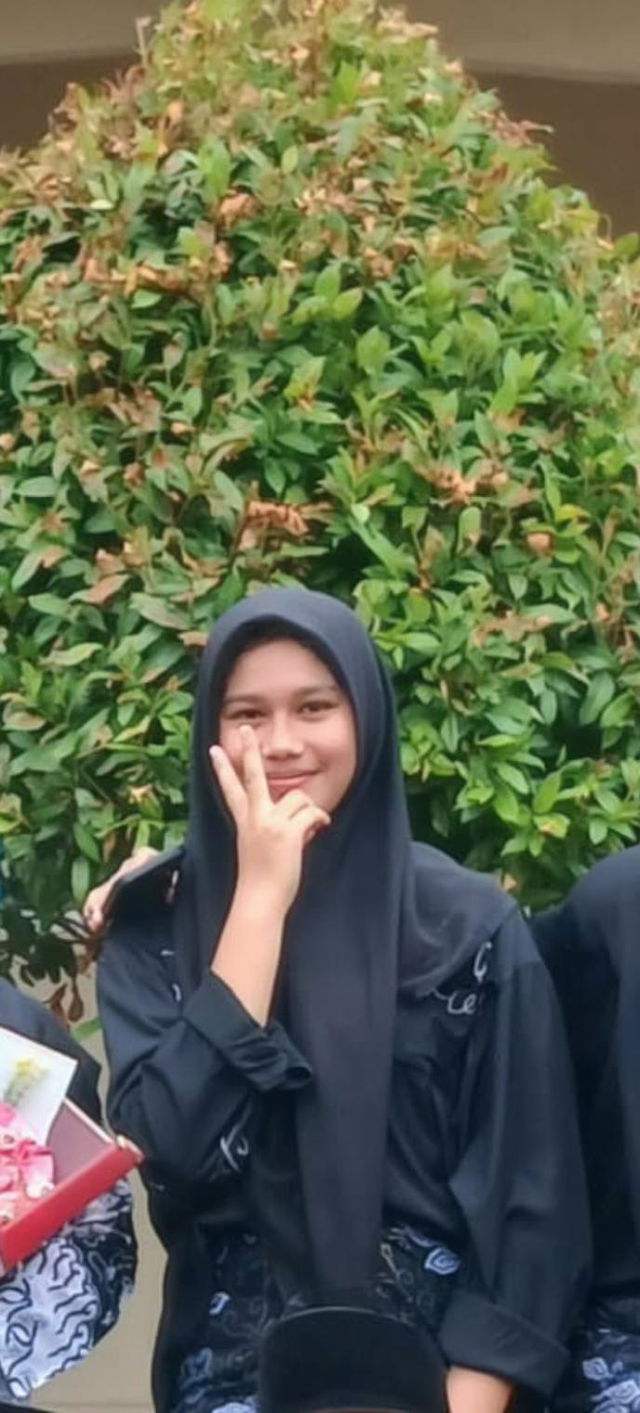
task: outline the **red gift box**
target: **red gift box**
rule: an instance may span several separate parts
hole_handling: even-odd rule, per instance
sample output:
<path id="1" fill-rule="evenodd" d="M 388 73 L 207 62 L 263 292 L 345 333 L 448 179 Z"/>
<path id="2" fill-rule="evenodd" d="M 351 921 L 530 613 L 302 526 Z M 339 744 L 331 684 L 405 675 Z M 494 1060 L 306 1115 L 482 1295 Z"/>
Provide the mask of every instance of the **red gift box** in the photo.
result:
<path id="1" fill-rule="evenodd" d="M 47 1146 L 53 1151 L 55 1167 L 55 1187 L 51 1192 L 34 1203 L 29 1210 L 0 1228 L 0 1276 L 35 1252 L 94 1199 L 111 1188 L 142 1160 L 142 1155 L 132 1148 L 118 1144 L 71 1101 L 66 1098 L 58 1110 L 47 1139 Z"/>

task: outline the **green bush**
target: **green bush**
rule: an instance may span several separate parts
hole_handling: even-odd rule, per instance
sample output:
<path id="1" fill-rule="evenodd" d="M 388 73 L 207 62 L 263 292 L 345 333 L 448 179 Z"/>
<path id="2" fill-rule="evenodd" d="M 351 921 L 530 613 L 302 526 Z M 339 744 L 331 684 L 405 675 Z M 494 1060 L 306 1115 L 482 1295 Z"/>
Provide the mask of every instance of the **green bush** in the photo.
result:
<path id="1" fill-rule="evenodd" d="M 30 971 L 56 973 L 67 951 L 46 929 L 135 843 L 161 844 L 181 835 L 192 688 L 199 650 L 215 615 L 257 584 L 300 581 L 355 602 L 395 671 L 402 715 L 404 764 L 418 831 L 463 859 L 509 875 L 532 905 L 557 895 L 595 856 L 634 838 L 640 824 L 640 760 L 637 476 L 640 404 L 637 242 L 603 240 L 596 216 L 580 193 L 546 184 L 547 159 L 530 134 L 441 55 L 430 32 L 363 0 L 312 0 L 283 9 L 251 0 L 199 0 L 171 5 L 139 66 L 97 94 L 71 89 L 45 141 L 28 155 L 0 157 L 0 497 L 2 610 L 0 812 L 13 893 L 5 944 Z"/>

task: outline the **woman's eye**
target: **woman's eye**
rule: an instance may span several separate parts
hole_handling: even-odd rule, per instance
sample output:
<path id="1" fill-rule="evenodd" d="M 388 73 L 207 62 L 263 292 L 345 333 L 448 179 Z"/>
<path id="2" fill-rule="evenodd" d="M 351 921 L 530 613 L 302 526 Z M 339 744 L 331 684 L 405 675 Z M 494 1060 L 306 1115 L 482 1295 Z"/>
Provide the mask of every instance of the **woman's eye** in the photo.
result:
<path id="1" fill-rule="evenodd" d="M 256 722 L 261 719 L 262 713 L 256 708 L 248 708 L 243 708 L 237 709 L 229 713 L 227 719 L 231 721 L 235 724 L 250 723 Z"/>
<path id="2" fill-rule="evenodd" d="M 304 704 L 302 708 L 303 713 L 311 715 L 319 715 L 331 710 L 335 704 L 333 702 L 323 701 L 318 699 Z"/>

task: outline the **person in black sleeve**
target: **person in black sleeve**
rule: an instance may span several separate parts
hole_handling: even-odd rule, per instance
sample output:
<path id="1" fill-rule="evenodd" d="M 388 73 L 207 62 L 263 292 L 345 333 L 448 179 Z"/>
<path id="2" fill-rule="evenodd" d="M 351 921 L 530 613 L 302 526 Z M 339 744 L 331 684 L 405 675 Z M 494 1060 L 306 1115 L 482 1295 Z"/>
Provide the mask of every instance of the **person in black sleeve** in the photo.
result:
<path id="1" fill-rule="evenodd" d="M 78 1363 L 117 1322 L 125 1297 L 131 1293 L 136 1269 L 136 1245 L 132 1223 L 130 1190 L 123 1180 L 110 1191 L 97 1198 L 36 1253 L 0 1279 L 0 1406 L 23 1403 L 48 1380 Z M 98 1090 L 99 1066 L 60 1025 L 43 1005 L 20 991 L 7 980 L 0 977 L 0 1026 L 74 1058 L 78 1064 L 70 1082 L 69 1097 L 96 1122 L 102 1121 Z"/>
<path id="2" fill-rule="evenodd" d="M 563 904 L 533 920 L 534 935 L 554 979 L 563 1008 L 575 1068 L 580 1122 L 590 1195 L 594 1245 L 594 1279 L 588 1302 L 573 1338 L 571 1365 L 559 1389 L 557 1402 L 561 1413 L 636 1413 L 640 1408 L 640 846 L 600 861 L 574 888 Z"/>
<path id="3" fill-rule="evenodd" d="M 363 627 L 347 607 L 324 595 L 289 589 L 263 591 L 230 610 L 215 626 L 201 664 L 194 720 L 188 837 L 169 892 L 162 858 L 120 890 L 99 966 L 99 1002 L 111 1069 L 110 1122 L 144 1150 L 153 1221 L 168 1252 L 163 1309 L 154 1362 L 154 1392 L 158 1413 L 243 1413 L 255 1406 L 258 1349 L 265 1328 L 291 1311 L 346 1302 L 371 1307 L 434 1333 L 446 1363 L 450 1413 L 501 1413 L 520 1391 L 548 1399 L 565 1367 L 567 1337 L 584 1297 L 589 1275 L 589 1221 L 568 1055 L 554 989 L 517 907 L 495 883 L 410 838 L 390 682 Z"/>

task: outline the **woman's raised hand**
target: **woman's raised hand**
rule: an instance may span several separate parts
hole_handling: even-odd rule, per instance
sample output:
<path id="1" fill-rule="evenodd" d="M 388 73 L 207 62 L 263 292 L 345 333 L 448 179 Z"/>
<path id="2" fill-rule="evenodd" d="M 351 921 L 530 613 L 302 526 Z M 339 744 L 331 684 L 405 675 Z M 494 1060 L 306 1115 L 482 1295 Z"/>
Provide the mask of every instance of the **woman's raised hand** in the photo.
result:
<path id="1" fill-rule="evenodd" d="M 293 789 L 275 803 L 271 798 L 257 739 L 251 727 L 240 727 L 242 748 L 241 778 L 220 746 L 212 746 L 210 754 L 213 768 L 225 800 L 236 826 L 238 865 L 238 893 L 251 893 L 265 903 L 271 902 L 276 909 L 288 912 L 299 890 L 304 849 L 319 832 L 330 824 L 330 816 L 301 790 Z"/>

